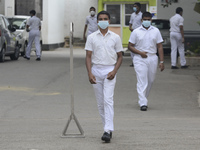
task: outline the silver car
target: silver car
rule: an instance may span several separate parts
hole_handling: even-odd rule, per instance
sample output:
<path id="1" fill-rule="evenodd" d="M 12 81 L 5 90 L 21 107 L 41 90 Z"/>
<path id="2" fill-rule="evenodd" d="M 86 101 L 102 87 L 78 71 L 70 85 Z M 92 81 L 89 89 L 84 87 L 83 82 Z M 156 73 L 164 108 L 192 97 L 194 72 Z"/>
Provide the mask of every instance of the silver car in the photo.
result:
<path id="1" fill-rule="evenodd" d="M 165 19 L 153 19 L 152 22 L 152 26 L 153 26 L 157 27 L 160 31 L 163 39 L 164 40 L 162 44 L 163 44 L 164 53 L 170 53 L 171 49 L 170 37 L 170 33 L 169 31 L 170 27 L 170 23 L 169 20 Z"/>
<path id="2" fill-rule="evenodd" d="M 7 18 L 9 21 L 11 25 L 11 26 L 16 28 L 16 32 L 18 35 L 20 39 L 20 42 L 19 42 L 21 46 L 20 51 L 21 55 L 24 56 L 26 52 L 26 48 L 28 44 L 29 34 L 26 30 L 26 24 L 28 20 L 31 17 L 29 16 L 25 16 L 17 15 L 13 17 L 7 17 Z M 30 50 L 35 51 L 36 49 L 35 50 L 35 45 L 33 42 L 32 49 Z M 40 41 L 41 50 L 42 52 L 42 38 Z"/>
<path id="3" fill-rule="evenodd" d="M 4 62 L 5 60 L 5 56 L 10 56 L 10 59 L 13 60 L 18 60 L 19 56 L 19 47 L 20 49 L 19 41 L 18 37 L 15 32 L 16 29 L 12 27 L 9 23 L 9 21 L 4 17 L 6 16 L 0 15 L 0 62 Z"/>

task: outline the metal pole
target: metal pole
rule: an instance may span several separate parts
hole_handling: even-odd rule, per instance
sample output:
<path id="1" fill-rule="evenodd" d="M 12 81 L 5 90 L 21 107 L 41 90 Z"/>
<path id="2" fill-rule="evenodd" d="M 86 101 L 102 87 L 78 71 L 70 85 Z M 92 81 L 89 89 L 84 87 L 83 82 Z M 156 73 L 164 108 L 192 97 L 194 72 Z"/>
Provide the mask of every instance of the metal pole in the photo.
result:
<path id="1" fill-rule="evenodd" d="M 70 88 L 71 104 L 71 114 L 68 120 L 65 128 L 64 129 L 61 137 L 81 137 L 81 138 L 85 137 L 84 134 L 84 132 L 79 123 L 77 118 L 74 113 L 74 91 L 73 74 L 73 33 L 74 29 L 72 21 L 70 24 Z M 68 128 L 71 121 L 72 120 L 74 120 L 80 132 L 80 134 L 66 134 Z"/>

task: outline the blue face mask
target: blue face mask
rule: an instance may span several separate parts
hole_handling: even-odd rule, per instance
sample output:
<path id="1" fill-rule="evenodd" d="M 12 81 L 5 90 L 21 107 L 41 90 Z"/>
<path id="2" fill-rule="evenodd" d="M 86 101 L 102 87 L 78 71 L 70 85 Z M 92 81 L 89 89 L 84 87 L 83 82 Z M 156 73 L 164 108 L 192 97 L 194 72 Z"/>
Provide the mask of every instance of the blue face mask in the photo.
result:
<path id="1" fill-rule="evenodd" d="M 101 29 L 105 29 L 109 26 L 109 22 L 107 21 L 100 21 L 99 20 L 98 25 Z"/>
<path id="2" fill-rule="evenodd" d="M 137 8 L 135 7 L 133 7 L 133 11 L 136 12 L 137 10 Z"/>
<path id="3" fill-rule="evenodd" d="M 142 24 L 143 26 L 147 28 L 150 27 L 151 23 L 151 21 L 145 20 L 147 21 L 143 21 Z"/>

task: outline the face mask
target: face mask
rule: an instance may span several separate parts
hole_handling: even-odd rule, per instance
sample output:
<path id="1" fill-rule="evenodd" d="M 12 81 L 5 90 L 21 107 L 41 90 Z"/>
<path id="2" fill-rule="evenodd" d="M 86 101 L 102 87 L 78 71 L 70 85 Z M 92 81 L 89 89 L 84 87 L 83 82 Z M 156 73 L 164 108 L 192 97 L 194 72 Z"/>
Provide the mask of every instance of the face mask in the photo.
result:
<path id="1" fill-rule="evenodd" d="M 146 20 L 148 21 L 144 21 L 143 20 L 142 25 L 147 28 L 151 25 L 151 21 L 150 21 Z"/>
<path id="2" fill-rule="evenodd" d="M 107 21 L 100 21 L 99 20 L 98 25 L 101 29 L 105 29 L 109 26 L 109 22 Z"/>
<path id="3" fill-rule="evenodd" d="M 92 15 L 95 15 L 95 11 L 90 11 L 91 16 Z"/>
<path id="4" fill-rule="evenodd" d="M 137 8 L 135 7 L 133 7 L 133 11 L 136 12 L 137 10 Z"/>

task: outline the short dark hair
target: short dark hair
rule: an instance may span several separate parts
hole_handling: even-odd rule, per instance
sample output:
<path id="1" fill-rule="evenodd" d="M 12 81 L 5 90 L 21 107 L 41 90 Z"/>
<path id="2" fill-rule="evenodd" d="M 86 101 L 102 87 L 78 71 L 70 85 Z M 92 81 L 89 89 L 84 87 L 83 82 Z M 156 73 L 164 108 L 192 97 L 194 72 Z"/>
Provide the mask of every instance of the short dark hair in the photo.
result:
<path id="1" fill-rule="evenodd" d="M 108 17 L 110 21 L 110 14 L 106 11 L 102 11 L 98 13 L 97 15 L 97 19 L 98 21 L 99 15 L 104 14 L 108 16 Z"/>
<path id="2" fill-rule="evenodd" d="M 133 4 L 136 5 L 141 9 L 141 4 L 137 2 Z"/>
<path id="3" fill-rule="evenodd" d="M 96 11 L 95 7 L 91 6 L 93 7 L 90 7 L 89 12 L 92 8 L 93 9 Z"/>
<path id="4" fill-rule="evenodd" d="M 149 12 L 145 12 L 142 14 L 142 18 L 147 17 L 148 17 L 152 18 L 152 14 Z"/>
<path id="5" fill-rule="evenodd" d="M 181 7 L 177 7 L 176 9 L 176 13 L 179 14 L 184 11 L 183 10 Z"/>
<path id="6" fill-rule="evenodd" d="M 31 10 L 30 13 L 30 14 L 35 15 L 36 13 L 36 11 L 35 10 Z"/>

